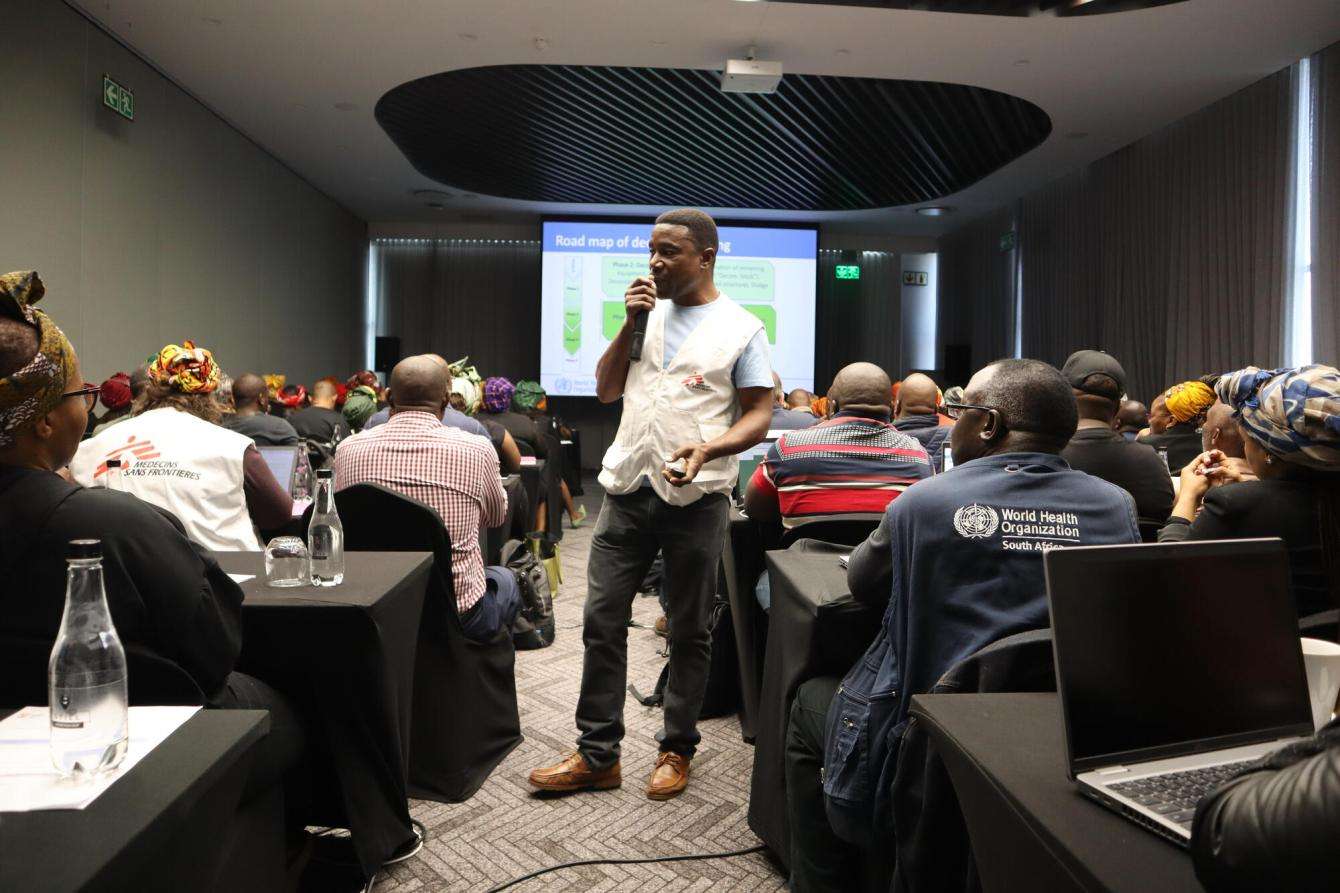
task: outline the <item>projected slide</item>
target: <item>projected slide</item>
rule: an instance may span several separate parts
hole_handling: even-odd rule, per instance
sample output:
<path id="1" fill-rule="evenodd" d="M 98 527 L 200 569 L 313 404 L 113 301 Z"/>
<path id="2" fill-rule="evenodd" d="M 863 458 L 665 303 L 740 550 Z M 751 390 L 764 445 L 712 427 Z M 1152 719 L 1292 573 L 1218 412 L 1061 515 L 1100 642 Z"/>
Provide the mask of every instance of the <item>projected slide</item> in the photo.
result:
<path id="1" fill-rule="evenodd" d="M 595 365 L 624 322 L 623 294 L 633 279 L 648 274 L 648 241 L 652 224 L 552 222 L 543 225 L 541 353 L 541 385 L 552 395 L 595 396 Z M 756 227 L 721 227 L 715 275 L 716 288 L 763 321 L 774 365 L 786 389 L 813 388 L 817 230 Z"/>

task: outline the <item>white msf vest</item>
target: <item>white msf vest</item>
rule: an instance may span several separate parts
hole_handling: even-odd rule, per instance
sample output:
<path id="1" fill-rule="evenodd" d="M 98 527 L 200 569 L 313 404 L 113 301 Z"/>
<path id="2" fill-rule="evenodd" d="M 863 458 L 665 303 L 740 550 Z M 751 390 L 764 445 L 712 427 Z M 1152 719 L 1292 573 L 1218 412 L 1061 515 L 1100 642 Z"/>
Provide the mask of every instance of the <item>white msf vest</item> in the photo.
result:
<path id="1" fill-rule="evenodd" d="M 621 420 L 616 439 L 604 456 L 599 481 L 606 491 L 618 495 L 634 491 L 646 475 L 658 496 L 671 505 L 688 505 L 708 493 L 731 491 L 738 473 L 738 459 L 731 455 L 705 463 L 692 483 L 675 488 L 660 474 L 665 462 L 679 447 L 710 441 L 725 433 L 740 417 L 740 408 L 732 377 L 733 367 L 763 323 L 722 294 L 712 304 L 713 309 L 684 340 L 667 368 L 663 368 L 666 314 L 660 301 L 649 315 L 641 362 L 630 363 L 624 390 Z"/>
<path id="2" fill-rule="evenodd" d="M 121 489 L 177 516 L 194 542 L 214 551 L 258 551 L 262 548 L 247 511 L 244 487 L 243 456 L 252 439 L 175 409 L 166 407 L 149 411 L 114 425 L 81 444 L 69 468 L 76 482 L 85 487 L 104 486 L 107 459 L 122 460 Z"/>

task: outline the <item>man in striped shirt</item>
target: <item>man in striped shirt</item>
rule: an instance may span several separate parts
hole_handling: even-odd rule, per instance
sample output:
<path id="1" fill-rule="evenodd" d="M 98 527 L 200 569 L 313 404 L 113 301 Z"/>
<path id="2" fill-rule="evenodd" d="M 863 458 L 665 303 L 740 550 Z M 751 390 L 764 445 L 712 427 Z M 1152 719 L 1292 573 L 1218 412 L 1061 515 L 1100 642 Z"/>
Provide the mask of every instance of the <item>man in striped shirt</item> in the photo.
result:
<path id="1" fill-rule="evenodd" d="M 485 642 L 512 623 L 520 601 L 513 572 L 503 567 L 485 567 L 479 545 L 479 528 L 500 525 L 506 516 L 507 498 L 501 484 L 497 455 L 489 439 L 442 424 L 441 417 L 448 400 L 449 373 L 445 365 L 428 356 L 414 356 L 401 361 L 392 371 L 389 396 L 391 407 L 388 422 L 350 437 L 339 445 L 334 459 L 335 491 L 362 483 L 376 483 L 430 506 L 441 517 L 449 533 L 452 550 L 452 573 L 458 613 L 467 637 Z"/>
<path id="2" fill-rule="evenodd" d="M 748 485 L 745 498 L 747 514 L 760 523 L 778 522 L 790 529 L 811 516 L 858 513 L 880 514 L 907 487 L 932 474 L 932 467 L 925 448 L 913 438 L 891 426 L 892 400 L 890 380 L 883 370 L 870 363 L 854 363 L 843 368 L 835 378 L 828 397 L 833 416 L 811 428 L 786 432 L 773 444 Z"/>

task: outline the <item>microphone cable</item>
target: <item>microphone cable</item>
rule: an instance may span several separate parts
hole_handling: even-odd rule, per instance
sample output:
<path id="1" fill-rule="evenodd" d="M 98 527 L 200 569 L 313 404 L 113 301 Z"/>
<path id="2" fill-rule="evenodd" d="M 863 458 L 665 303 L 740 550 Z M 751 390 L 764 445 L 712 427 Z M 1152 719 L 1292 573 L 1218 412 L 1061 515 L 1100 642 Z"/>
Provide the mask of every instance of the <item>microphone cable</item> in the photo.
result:
<path id="1" fill-rule="evenodd" d="M 599 865 L 629 865 L 730 858 L 762 852 L 766 850 L 767 846 L 761 844 L 748 848 L 724 852 L 689 854 L 656 857 L 634 858 L 610 858 L 579 860 L 557 864 L 536 870 L 489 889 L 486 893 L 499 893 L 512 887 L 549 873 L 568 868 Z"/>

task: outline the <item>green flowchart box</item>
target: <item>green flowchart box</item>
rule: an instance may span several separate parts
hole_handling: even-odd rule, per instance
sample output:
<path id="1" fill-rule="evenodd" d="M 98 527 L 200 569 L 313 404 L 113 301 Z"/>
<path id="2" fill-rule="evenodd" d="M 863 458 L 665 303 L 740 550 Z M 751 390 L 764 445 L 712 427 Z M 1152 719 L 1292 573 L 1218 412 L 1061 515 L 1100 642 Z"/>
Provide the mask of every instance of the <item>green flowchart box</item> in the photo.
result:
<path id="1" fill-rule="evenodd" d="M 606 341 L 611 341 L 617 336 L 625 321 L 626 315 L 624 301 L 602 301 L 602 330 Z"/>
<path id="2" fill-rule="evenodd" d="M 622 307 L 622 298 L 631 282 L 636 278 L 650 275 L 646 257 L 612 256 L 602 256 L 602 290 L 608 298 L 620 298 L 620 307 Z"/>
<path id="3" fill-rule="evenodd" d="M 741 304 L 742 308 L 754 315 L 764 323 L 765 330 L 769 344 L 776 344 L 777 313 L 775 308 L 771 305 Z"/>

